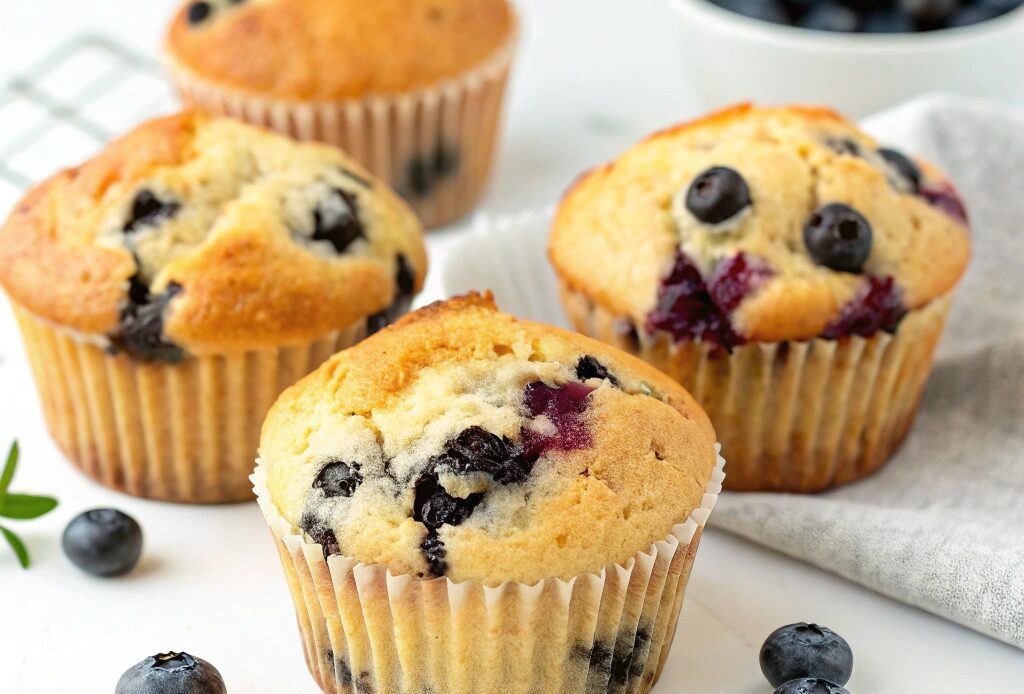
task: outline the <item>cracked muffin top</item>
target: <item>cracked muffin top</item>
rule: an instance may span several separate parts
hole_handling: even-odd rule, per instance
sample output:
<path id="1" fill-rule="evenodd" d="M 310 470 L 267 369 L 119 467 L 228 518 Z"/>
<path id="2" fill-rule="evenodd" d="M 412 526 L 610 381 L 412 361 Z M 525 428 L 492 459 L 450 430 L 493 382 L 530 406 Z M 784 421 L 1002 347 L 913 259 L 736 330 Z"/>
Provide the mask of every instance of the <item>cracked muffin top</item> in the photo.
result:
<path id="1" fill-rule="evenodd" d="M 12 299 L 38 317 L 76 331 L 142 359 L 176 361 L 188 353 L 219 352 L 301 344 L 362 321 L 375 325 L 405 308 L 423 281 L 426 265 L 421 226 L 405 203 L 339 150 L 324 145 L 304 144 L 234 121 L 187 112 L 146 123 L 112 144 L 102 153 L 82 166 L 59 173 L 28 192 L 0 229 L 0 282 Z"/>
<path id="2" fill-rule="evenodd" d="M 442 82 L 483 64 L 509 42 L 515 31 L 515 18 L 507 0 L 261 0 L 196 0 L 184 3 L 173 20 L 166 40 L 166 54 L 176 65 L 221 86 L 286 100 L 337 100 L 408 91 Z"/>
<path id="3" fill-rule="evenodd" d="M 703 340 L 728 349 L 745 342 L 870 336 L 879 330 L 894 331 L 907 311 L 919 308 L 952 289 L 964 271 L 970 254 L 966 212 L 951 183 L 934 167 L 880 145 L 843 118 L 828 109 L 796 107 L 764 108 L 742 105 L 652 135 L 612 162 L 583 175 L 566 194 L 556 215 L 549 244 L 549 255 L 565 286 L 621 319 L 646 338 L 665 335 L 674 341 Z"/>
<path id="4" fill-rule="evenodd" d="M 264 423 L 260 451 L 270 498 L 284 518 L 322 546 L 324 552 L 387 565 L 393 573 L 498 583 L 505 581 L 531 582 L 550 577 L 567 578 L 623 561 L 661 539 L 700 506 L 717 459 L 714 433 L 705 414 L 680 385 L 635 358 L 581 335 L 519 320 L 498 311 L 489 297 L 473 294 L 428 306 L 352 348 L 342 351 L 281 396 Z"/>

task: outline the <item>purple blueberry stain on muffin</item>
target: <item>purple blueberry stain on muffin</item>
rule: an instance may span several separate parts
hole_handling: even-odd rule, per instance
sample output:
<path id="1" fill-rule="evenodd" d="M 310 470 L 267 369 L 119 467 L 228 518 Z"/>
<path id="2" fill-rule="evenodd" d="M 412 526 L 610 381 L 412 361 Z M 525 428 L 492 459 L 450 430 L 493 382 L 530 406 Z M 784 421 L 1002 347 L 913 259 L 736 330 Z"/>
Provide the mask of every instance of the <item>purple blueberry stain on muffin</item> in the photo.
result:
<path id="1" fill-rule="evenodd" d="M 893 333 L 908 311 L 902 300 L 903 293 L 892 277 L 870 277 L 854 298 L 842 307 L 838 316 L 830 322 L 821 335 L 824 339 L 836 339 L 856 335 L 866 338 L 871 337 L 881 330 Z"/>
<path id="2" fill-rule="evenodd" d="M 735 347 L 744 343 L 744 339 L 734 330 L 729 317 L 716 303 L 699 269 L 680 249 L 669 273 L 662 279 L 655 307 L 647 316 L 646 329 L 651 332 L 665 332 L 676 342 L 698 340 L 730 351 Z"/>
<path id="3" fill-rule="evenodd" d="M 524 392 L 524 405 L 533 419 L 522 431 L 523 446 L 527 456 L 535 459 L 551 450 L 565 451 L 587 447 L 593 442 L 584 417 L 587 406 L 587 397 L 596 389 L 581 383 L 570 382 L 557 386 L 551 386 L 539 381 L 528 383 Z"/>
<path id="4" fill-rule="evenodd" d="M 959 194 L 953 185 L 947 181 L 936 184 L 925 184 L 920 187 L 919 194 L 930 204 L 966 226 L 969 226 L 969 220 L 966 208 Z"/>
<path id="5" fill-rule="evenodd" d="M 731 312 L 737 308 L 744 299 L 765 285 L 774 273 L 765 260 L 741 251 L 740 253 L 719 263 L 714 270 L 708 289 L 711 299 L 719 309 L 725 312 Z"/>

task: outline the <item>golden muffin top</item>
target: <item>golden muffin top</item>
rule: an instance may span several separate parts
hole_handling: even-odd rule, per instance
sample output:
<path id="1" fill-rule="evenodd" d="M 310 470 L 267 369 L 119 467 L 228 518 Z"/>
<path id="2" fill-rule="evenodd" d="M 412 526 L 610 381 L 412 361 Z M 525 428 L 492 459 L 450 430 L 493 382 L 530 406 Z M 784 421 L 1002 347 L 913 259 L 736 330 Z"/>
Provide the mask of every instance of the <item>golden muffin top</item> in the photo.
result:
<path id="1" fill-rule="evenodd" d="M 872 335 L 876 330 L 895 330 L 902 316 L 951 290 L 963 274 L 971 251 L 965 212 L 952 184 L 936 168 L 879 145 L 854 125 L 828 109 L 796 107 L 764 108 L 742 105 L 652 135 L 613 161 L 582 176 L 564 197 L 553 225 L 548 252 L 563 282 L 604 309 L 629 320 L 645 336 L 667 335 L 675 341 L 704 340 L 729 348 L 745 342 Z"/>
<path id="2" fill-rule="evenodd" d="M 469 295 L 423 308 L 352 348 L 340 352 L 281 396 L 264 423 L 260 453 L 270 499 L 283 517 L 329 554 L 342 554 L 362 562 L 386 564 L 393 573 L 494 583 L 571 577 L 626 560 L 660 540 L 700 506 L 716 463 L 715 437 L 707 416 L 680 385 L 636 358 L 580 335 L 520 320 L 498 312 L 489 296 Z"/>
<path id="3" fill-rule="evenodd" d="M 110 145 L 101 154 L 81 166 L 61 172 L 29 191 L 0 229 L 0 284 L 17 303 L 46 320 L 106 342 L 139 358 L 176 361 L 188 353 L 232 351 L 306 343 L 406 302 L 421 287 L 427 265 L 421 227 L 406 204 L 340 150 L 320 144 L 303 144 L 239 122 L 187 112 L 146 123 Z"/>
<path id="4" fill-rule="evenodd" d="M 198 0 L 184 3 L 172 21 L 166 41 L 167 57 L 177 66 L 219 86 L 282 100 L 343 100 L 375 94 L 399 93 L 434 85 L 481 66 L 510 44 L 515 32 L 515 16 L 507 0 L 218 0 Z"/>

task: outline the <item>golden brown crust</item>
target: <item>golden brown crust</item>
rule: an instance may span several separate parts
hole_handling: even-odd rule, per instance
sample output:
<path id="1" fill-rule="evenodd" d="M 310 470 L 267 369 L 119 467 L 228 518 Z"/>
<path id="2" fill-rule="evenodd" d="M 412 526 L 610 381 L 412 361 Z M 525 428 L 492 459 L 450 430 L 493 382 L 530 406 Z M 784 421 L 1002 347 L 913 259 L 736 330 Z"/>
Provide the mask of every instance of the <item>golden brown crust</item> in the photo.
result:
<path id="1" fill-rule="evenodd" d="M 922 198 L 894 187 L 873 140 L 830 109 L 809 107 L 761 108 L 743 104 L 653 134 L 609 164 L 596 169 L 574 184 L 560 205 L 552 230 L 548 253 L 562 281 L 615 315 L 626 317 L 642 328 L 656 300 L 661 280 L 671 267 L 679 246 L 707 276 L 716 263 L 742 252 L 768 261 L 772 277 L 731 312 L 734 326 L 746 339 L 763 342 L 818 337 L 862 289 L 865 275 L 894 278 L 907 309 L 918 308 L 949 291 L 962 276 L 971 251 L 965 224 Z M 874 230 L 874 243 L 863 274 L 837 272 L 815 263 L 806 250 L 802 235 L 806 221 L 822 204 L 841 202 L 863 213 Z M 680 209 L 678 199 L 698 173 L 712 166 L 727 166 L 741 172 L 750 188 L 753 204 L 727 233 L 721 235 Z M 920 166 L 930 185 L 947 185 L 941 174 L 926 163 Z M 856 157 L 829 144 L 851 142 L 862 152 Z"/>
<path id="2" fill-rule="evenodd" d="M 260 453 L 272 500 L 286 520 L 309 531 L 309 513 L 334 532 L 341 552 L 366 563 L 386 563 L 394 573 L 428 573 L 422 550 L 425 527 L 414 519 L 411 486 L 425 474 L 427 459 L 472 424 L 515 442 L 532 420 L 523 409 L 522 392 L 531 381 L 579 383 L 578 360 L 587 354 L 607 368 L 617 382 L 589 379 L 585 415 L 591 439 L 586 445 L 543 453 L 522 483 L 490 485 L 478 508 L 464 523 L 439 527 L 438 536 L 446 548 L 446 575 L 455 580 L 530 582 L 553 576 L 566 578 L 624 560 L 661 538 L 699 507 L 716 462 L 714 432 L 706 415 L 681 386 L 644 362 L 590 338 L 498 313 L 490 296 L 474 294 L 427 306 L 356 346 L 338 354 L 281 396 L 263 426 Z M 316 506 L 325 503 L 311 485 L 326 460 L 345 460 L 360 466 L 364 477 L 357 492 L 339 506 Z M 368 443 L 358 450 L 353 442 L 363 437 Z"/>
<path id="3" fill-rule="evenodd" d="M 404 92 L 453 78 L 481 64 L 507 43 L 515 31 L 515 17 L 507 0 L 329 0 L 254 0 L 235 6 L 214 3 L 215 10 L 209 18 L 194 26 L 188 23 L 186 2 L 173 19 L 166 41 L 168 56 L 179 66 L 221 86 L 285 100 L 337 100 Z"/>
<path id="4" fill-rule="evenodd" d="M 139 269 L 129 245 L 145 258 L 151 275 L 145 279 L 154 293 L 173 282 L 185 287 L 170 304 L 163 332 L 191 353 L 231 351 L 302 343 L 351 324 L 389 306 L 395 298 L 396 256 L 405 255 L 413 274 L 414 292 L 421 288 L 427 265 L 420 226 L 404 202 L 380 184 L 356 185 L 361 220 L 367 238 L 358 249 L 335 254 L 301 243 L 295 235 L 293 216 L 312 218 L 308 190 L 344 170 L 369 181 L 367 172 L 340 151 L 324 145 L 302 144 L 238 122 L 188 112 L 148 122 L 110 145 L 103 153 L 80 167 L 57 174 L 29 192 L 0 229 L 0 283 L 12 299 L 42 319 L 97 337 L 115 332 L 127 296 L 129 279 Z M 177 200 L 176 217 L 161 222 L 167 229 L 130 235 L 121 230 L 137 193 L 151 188 Z M 143 237 L 150 245 L 144 253 L 138 249 Z"/>

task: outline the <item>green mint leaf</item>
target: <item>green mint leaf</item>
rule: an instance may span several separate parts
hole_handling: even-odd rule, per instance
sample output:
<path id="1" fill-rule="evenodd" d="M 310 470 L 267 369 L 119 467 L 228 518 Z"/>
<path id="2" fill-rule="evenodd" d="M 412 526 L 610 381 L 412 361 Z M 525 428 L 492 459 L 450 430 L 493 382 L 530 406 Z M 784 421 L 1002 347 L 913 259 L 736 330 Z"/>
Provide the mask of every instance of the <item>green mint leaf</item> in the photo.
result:
<path id="1" fill-rule="evenodd" d="M 15 534 L 3 526 L 0 526 L 0 531 L 17 556 L 19 562 L 23 569 L 29 568 L 30 563 L 28 551 L 21 539 Z"/>
<path id="2" fill-rule="evenodd" d="M 0 503 L 2 503 L 15 472 L 19 456 L 19 448 L 17 440 L 13 441 L 6 460 L 2 473 L 0 473 Z"/>
<path id="3" fill-rule="evenodd" d="M 57 500 L 51 497 L 12 493 L 8 493 L 0 503 L 0 516 L 12 519 L 24 520 L 37 518 L 53 510 L 58 504 Z"/>

